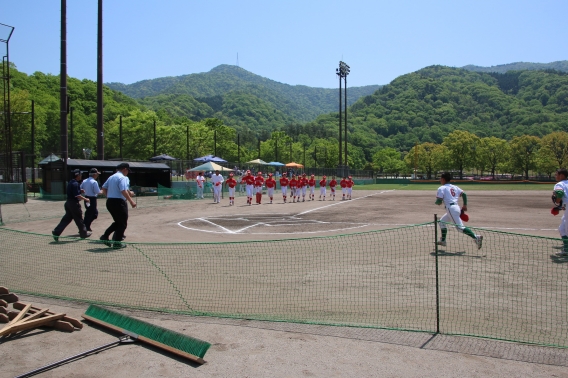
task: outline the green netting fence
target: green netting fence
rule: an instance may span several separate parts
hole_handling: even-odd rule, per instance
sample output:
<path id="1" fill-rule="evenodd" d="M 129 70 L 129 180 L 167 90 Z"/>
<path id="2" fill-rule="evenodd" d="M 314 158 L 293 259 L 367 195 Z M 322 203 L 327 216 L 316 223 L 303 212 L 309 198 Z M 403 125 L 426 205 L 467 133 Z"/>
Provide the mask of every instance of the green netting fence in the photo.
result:
<path id="1" fill-rule="evenodd" d="M 128 243 L 125 249 L 111 249 L 98 241 L 62 237 L 57 243 L 49 236 L 0 228 L 0 286 L 6 286 L 14 292 L 108 305 L 185 314 L 249 319 L 405 330 L 458 335 L 466 335 L 555 346 L 568 347 L 568 258 L 555 255 L 562 246 L 561 240 L 480 229 L 474 232 L 484 234 L 484 248 L 478 249 L 472 239 L 450 228 L 446 247 L 435 247 L 436 229 L 432 223 L 385 230 L 336 236 L 267 241 L 219 243 Z"/>

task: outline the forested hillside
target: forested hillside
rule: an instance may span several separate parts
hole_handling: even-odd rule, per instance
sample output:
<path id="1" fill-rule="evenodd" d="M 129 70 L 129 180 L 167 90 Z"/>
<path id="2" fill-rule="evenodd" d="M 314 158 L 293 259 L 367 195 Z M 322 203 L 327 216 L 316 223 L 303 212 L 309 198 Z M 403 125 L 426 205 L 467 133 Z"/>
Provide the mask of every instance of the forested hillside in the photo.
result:
<path id="1" fill-rule="evenodd" d="M 505 73 L 480 73 L 442 66 L 433 66 L 399 77 L 370 95 L 360 98 L 348 110 L 348 147 L 350 168 L 371 168 L 386 172 L 405 172 L 414 167 L 432 173 L 439 169 L 463 169 L 475 167 L 481 170 L 519 172 L 535 169 L 550 173 L 552 169 L 568 162 L 568 74 L 556 71 L 512 71 Z M 264 95 L 256 96 L 244 90 L 235 90 L 219 95 L 198 99 L 189 94 L 163 94 L 138 101 L 105 86 L 105 159 L 120 157 L 118 139 L 121 115 L 124 139 L 122 154 L 125 158 L 145 160 L 157 153 L 165 153 L 184 159 L 215 153 L 232 162 L 252 160 L 259 156 L 265 160 L 297 161 L 312 166 L 335 167 L 338 163 L 338 112 L 334 111 L 317 117 L 313 122 L 301 123 L 273 102 L 279 95 L 264 88 Z M 11 71 L 14 150 L 31 151 L 30 114 L 31 100 L 35 101 L 36 123 L 36 155 L 42 156 L 59 151 L 59 77 L 38 72 L 28 76 L 13 67 Z M 81 157 L 83 148 L 96 149 L 96 82 L 69 78 L 68 85 L 73 121 L 70 114 L 70 139 L 71 157 Z M 154 123 L 156 127 L 156 151 L 154 151 Z M 560 148 L 560 141 L 566 139 L 566 149 Z"/>
<path id="2" fill-rule="evenodd" d="M 401 151 L 408 151 L 417 143 L 427 142 L 442 143 L 444 137 L 454 130 L 466 130 L 480 137 L 492 136 L 509 140 L 515 136 L 526 135 L 542 136 L 554 131 L 568 130 L 568 73 L 544 71 L 515 71 L 504 74 L 471 72 L 466 70 L 441 66 L 432 66 L 399 77 L 373 94 L 362 98 L 349 108 L 348 119 L 350 133 L 349 140 L 364 151 L 366 160 L 370 161 L 374 153 L 382 147 L 391 147 Z M 337 135 L 338 113 L 319 116 L 317 120 L 303 125 L 303 133 L 320 137 L 333 137 Z"/>
<path id="3" fill-rule="evenodd" d="M 553 70 L 565 72 L 568 72 L 568 61 L 564 60 L 565 61 L 559 61 L 548 63 L 538 63 L 520 62 L 498 65 L 489 67 L 485 67 L 473 65 L 468 65 L 461 68 L 471 71 L 480 72 L 485 72 L 487 73 L 492 72 L 501 73 L 505 73 L 509 71 L 530 70 Z"/>
<path id="4" fill-rule="evenodd" d="M 254 74 L 236 66 L 228 65 L 221 65 L 208 72 L 181 76 L 160 78 L 142 81 L 128 85 L 117 83 L 107 83 L 109 87 L 132 97 L 142 99 L 141 102 L 156 110 L 154 106 L 172 95 L 189 95 L 197 101 L 184 102 L 189 97 L 179 97 L 171 109 L 167 105 L 164 109 L 173 115 L 182 115 L 197 121 L 202 120 L 204 104 L 212 108 L 207 110 L 208 115 L 223 119 L 228 108 L 233 110 L 230 116 L 235 124 L 247 124 L 254 123 L 253 128 L 269 129 L 282 126 L 288 121 L 305 122 L 315 119 L 318 115 L 338 110 L 338 89 L 316 88 L 299 85 L 294 86 L 280 83 Z M 354 103 L 359 97 L 371 94 L 378 89 L 380 85 L 371 85 L 362 87 L 348 87 L 348 105 Z M 256 116 L 247 109 L 251 103 L 261 106 L 263 112 L 274 111 L 281 113 L 273 119 Z M 244 100 L 241 105 L 238 100 Z"/>

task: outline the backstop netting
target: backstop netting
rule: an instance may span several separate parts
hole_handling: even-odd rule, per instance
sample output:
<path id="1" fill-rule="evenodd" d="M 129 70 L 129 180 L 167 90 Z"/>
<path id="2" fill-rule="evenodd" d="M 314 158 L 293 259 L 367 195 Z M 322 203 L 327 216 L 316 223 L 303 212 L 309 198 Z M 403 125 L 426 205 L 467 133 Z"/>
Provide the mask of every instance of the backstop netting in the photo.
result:
<path id="1" fill-rule="evenodd" d="M 126 243 L 126 248 L 112 249 L 98 241 L 61 237 L 57 243 L 49 236 L 0 228 L 0 284 L 15 292 L 132 308 L 187 314 L 277 321 L 407 330 L 482 337 L 530 343 L 568 347 L 568 258 L 554 255 L 562 245 L 562 240 L 486 230 L 474 230 L 484 235 L 484 247 L 478 250 L 474 240 L 452 229 L 448 233 L 447 246 L 437 248 L 435 223 L 422 224 L 385 230 L 335 236 L 268 241 L 216 243 Z"/>

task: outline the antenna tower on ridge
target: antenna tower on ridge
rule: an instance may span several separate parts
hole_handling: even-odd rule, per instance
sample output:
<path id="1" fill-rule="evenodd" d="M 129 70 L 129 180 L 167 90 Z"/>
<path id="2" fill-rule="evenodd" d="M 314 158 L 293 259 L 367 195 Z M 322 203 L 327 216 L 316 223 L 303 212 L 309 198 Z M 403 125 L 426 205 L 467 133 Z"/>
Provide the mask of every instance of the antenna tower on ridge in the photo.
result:
<path id="1" fill-rule="evenodd" d="M 237 52 L 237 57 L 236 66 L 239 67 L 239 61 L 238 54 Z"/>

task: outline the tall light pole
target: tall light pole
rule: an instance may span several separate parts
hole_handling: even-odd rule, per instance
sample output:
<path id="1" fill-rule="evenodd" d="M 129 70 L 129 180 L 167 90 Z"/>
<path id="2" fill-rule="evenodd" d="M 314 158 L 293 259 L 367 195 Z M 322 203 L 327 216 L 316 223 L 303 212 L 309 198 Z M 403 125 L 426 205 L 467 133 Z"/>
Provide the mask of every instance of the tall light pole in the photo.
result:
<path id="1" fill-rule="evenodd" d="M 346 80 L 347 76 L 350 72 L 350 68 L 345 62 L 339 61 L 339 68 L 336 69 L 336 73 L 339 78 L 339 164 L 340 168 L 342 167 L 347 168 L 348 163 L 347 160 L 347 87 Z M 342 158 L 342 131 L 343 133 L 342 124 L 342 107 L 344 107 L 344 118 L 345 122 L 344 137 L 344 148 L 345 152 L 344 161 Z M 342 102 L 342 85 L 341 80 L 344 79 L 345 88 L 344 91 L 344 105 Z M 343 171 L 341 175 L 344 175 Z"/>
<path id="2" fill-rule="evenodd" d="M 104 160 L 104 129 L 103 106 L 104 108 L 103 99 L 103 26 L 103 0 L 98 0 L 98 17 L 97 40 L 97 160 Z"/>

